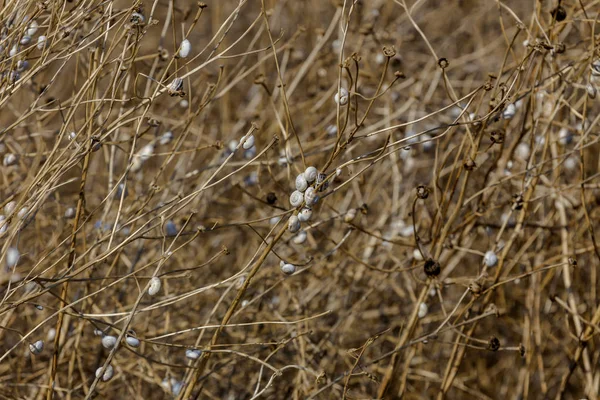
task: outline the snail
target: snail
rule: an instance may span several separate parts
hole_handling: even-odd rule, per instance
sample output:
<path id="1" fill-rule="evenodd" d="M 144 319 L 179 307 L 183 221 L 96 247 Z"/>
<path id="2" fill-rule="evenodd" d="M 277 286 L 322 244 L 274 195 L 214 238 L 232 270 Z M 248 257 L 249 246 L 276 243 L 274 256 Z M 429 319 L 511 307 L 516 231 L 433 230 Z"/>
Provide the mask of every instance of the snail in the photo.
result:
<path id="1" fill-rule="evenodd" d="M 293 207 L 297 207 L 301 205 L 304 201 L 304 195 L 302 192 L 295 190 L 290 196 L 290 203 Z"/>
<path id="2" fill-rule="evenodd" d="M 301 226 L 300 223 L 299 217 L 295 215 L 291 215 L 288 221 L 288 228 L 291 233 L 295 233 L 299 231 Z"/>
<path id="3" fill-rule="evenodd" d="M 187 58 L 191 50 L 191 44 L 189 40 L 188 39 L 184 39 L 181 43 L 178 55 L 179 55 L 180 58 Z"/>
<path id="4" fill-rule="evenodd" d="M 148 289 L 148 293 L 151 297 L 152 296 L 156 295 L 160 290 L 162 285 L 160 278 L 159 278 L 155 276 L 150 280 L 150 284 Z"/>
<path id="5" fill-rule="evenodd" d="M 100 367 L 96 370 L 95 375 L 98 378 L 100 378 L 105 382 L 109 380 L 113 377 L 114 371 L 113 367 L 109 364 L 104 370 L 104 372 L 102 375 L 102 371 L 103 367 Z"/>
<path id="6" fill-rule="evenodd" d="M 307 179 L 305 178 L 304 173 L 300 173 L 296 178 L 295 182 L 296 190 L 303 192 L 307 189 L 308 185 Z"/>

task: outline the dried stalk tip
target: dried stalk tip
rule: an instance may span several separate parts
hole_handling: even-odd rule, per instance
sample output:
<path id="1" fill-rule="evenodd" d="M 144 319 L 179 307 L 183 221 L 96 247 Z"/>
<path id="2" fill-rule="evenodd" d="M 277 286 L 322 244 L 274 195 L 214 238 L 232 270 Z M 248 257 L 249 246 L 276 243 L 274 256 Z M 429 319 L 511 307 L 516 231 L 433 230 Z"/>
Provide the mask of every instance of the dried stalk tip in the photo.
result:
<path id="1" fill-rule="evenodd" d="M 499 350 L 501 345 L 499 339 L 495 337 L 491 337 L 488 344 L 488 348 L 490 351 L 494 351 L 494 352 Z"/>
<path id="2" fill-rule="evenodd" d="M 424 267 L 424 271 L 427 276 L 431 278 L 436 277 L 440 274 L 441 270 L 440 263 L 430 258 L 425 261 Z"/>

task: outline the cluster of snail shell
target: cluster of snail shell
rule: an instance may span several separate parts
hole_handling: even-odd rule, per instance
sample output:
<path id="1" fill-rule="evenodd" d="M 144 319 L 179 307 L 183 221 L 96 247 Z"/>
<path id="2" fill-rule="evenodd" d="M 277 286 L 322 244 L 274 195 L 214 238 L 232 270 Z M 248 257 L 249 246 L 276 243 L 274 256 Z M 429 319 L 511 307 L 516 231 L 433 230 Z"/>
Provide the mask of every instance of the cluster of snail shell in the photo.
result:
<path id="1" fill-rule="evenodd" d="M 300 245 L 306 238 L 306 232 L 299 232 L 301 228 L 301 223 L 307 222 L 311 219 L 313 211 L 312 208 L 318 201 L 318 196 L 316 191 L 316 187 L 319 183 L 319 171 L 313 166 L 308 166 L 305 171 L 297 175 L 295 182 L 295 190 L 291 193 L 289 201 L 292 207 L 296 208 L 301 207 L 298 211 L 289 217 L 288 222 L 288 230 L 292 233 L 299 233 L 293 242 Z M 293 264 L 287 263 L 282 261 L 280 267 L 282 272 L 287 275 L 291 275 L 295 272 L 296 268 Z"/>

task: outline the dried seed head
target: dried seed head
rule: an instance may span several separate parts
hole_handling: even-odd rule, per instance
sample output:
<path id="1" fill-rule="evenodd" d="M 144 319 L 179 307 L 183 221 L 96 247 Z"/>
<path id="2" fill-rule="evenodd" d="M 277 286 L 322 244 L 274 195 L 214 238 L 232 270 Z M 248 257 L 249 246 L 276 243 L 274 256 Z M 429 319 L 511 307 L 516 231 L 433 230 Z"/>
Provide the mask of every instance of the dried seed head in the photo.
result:
<path id="1" fill-rule="evenodd" d="M 151 278 L 150 283 L 148 290 L 148 295 L 152 296 L 156 295 L 160 290 L 162 285 L 160 278 L 155 276 L 156 277 Z"/>
<path id="2" fill-rule="evenodd" d="M 109 335 L 107 335 L 103 337 L 101 341 L 104 348 L 105 347 L 107 349 L 111 349 L 115 347 L 117 343 L 117 339 L 115 336 Z"/>
<path id="3" fill-rule="evenodd" d="M 499 350 L 501 345 L 499 339 L 495 337 L 491 337 L 488 344 L 488 349 L 495 352 Z"/>
<path id="4" fill-rule="evenodd" d="M 113 367 L 109 364 L 105 369 L 103 375 L 102 372 L 103 367 L 99 367 L 96 371 L 95 374 L 96 378 L 100 378 L 101 373 L 102 375 L 101 379 L 105 382 L 108 381 L 113 377 L 114 371 Z"/>
<path id="5" fill-rule="evenodd" d="M 179 52 L 178 54 L 180 58 L 187 58 L 190 53 L 191 49 L 191 44 L 189 40 L 188 39 L 184 39 L 186 40 L 183 40 L 180 46 Z"/>
<path id="6" fill-rule="evenodd" d="M 441 271 L 440 263 L 430 258 L 425 261 L 424 268 L 424 270 L 425 274 L 429 277 L 435 277 L 439 275 Z"/>
<path id="7" fill-rule="evenodd" d="M 288 275 L 288 276 L 293 274 L 296 270 L 296 266 L 292 264 L 288 263 L 284 263 L 280 268 L 283 274 Z"/>
<path id="8" fill-rule="evenodd" d="M 422 185 L 419 185 L 417 188 L 417 197 L 420 199 L 427 199 L 429 195 L 429 190 L 426 186 Z"/>
<path id="9" fill-rule="evenodd" d="M 32 354 L 37 355 L 41 353 L 43 351 L 44 343 L 42 340 L 39 340 L 31 344 L 29 344 L 29 349 Z"/>

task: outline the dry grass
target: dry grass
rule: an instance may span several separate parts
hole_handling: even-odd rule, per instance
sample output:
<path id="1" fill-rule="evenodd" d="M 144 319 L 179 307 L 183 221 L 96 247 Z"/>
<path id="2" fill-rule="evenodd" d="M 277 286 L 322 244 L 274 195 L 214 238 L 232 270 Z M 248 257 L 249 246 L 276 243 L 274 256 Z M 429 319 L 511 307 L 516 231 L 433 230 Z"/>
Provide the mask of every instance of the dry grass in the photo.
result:
<path id="1" fill-rule="evenodd" d="M 4 1 L 0 14 L 0 125 L 1 155 L 0 204 L 4 209 L 0 254 L 0 399 L 194 399 L 434 399 L 597 399 L 600 385 L 598 270 L 600 254 L 596 236 L 600 226 L 600 167 L 596 84 L 600 84 L 596 18 L 600 10 L 599 0 L 377 0 L 361 1 L 211 0 L 205 4 L 186 1 Z M 301 223 L 306 240 L 288 231 L 288 218 L 299 211 L 288 202 L 298 174 L 311 165 L 326 175 L 316 186 L 320 198 L 309 221 Z M 176 56 L 183 38 L 189 38 L 192 50 L 186 59 Z M 340 87 L 349 91 L 348 103 L 333 101 Z M 483 255 L 491 250 L 498 258 L 497 266 L 485 264 Z M 125 343 L 131 329 L 142 343 L 138 348 Z M 162 284 L 155 296 L 147 294 L 153 276 Z M 113 371 L 112 380 L 96 379 L 96 369 Z M 118 346 L 106 349 L 102 337 L 115 336 Z M 288 277 L 280 269 L 280 260 L 296 267 Z M 246 151 L 241 143 L 253 134 L 256 146 Z M 189 349 L 202 349 L 199 359 L 185 358 Z M 41 352 L 29 347 L 43 339 Z M 171 82 L 182 77 L 182 89 Z"/>

